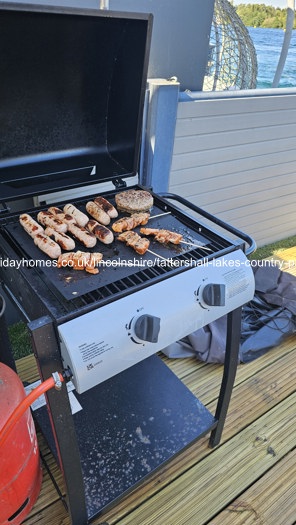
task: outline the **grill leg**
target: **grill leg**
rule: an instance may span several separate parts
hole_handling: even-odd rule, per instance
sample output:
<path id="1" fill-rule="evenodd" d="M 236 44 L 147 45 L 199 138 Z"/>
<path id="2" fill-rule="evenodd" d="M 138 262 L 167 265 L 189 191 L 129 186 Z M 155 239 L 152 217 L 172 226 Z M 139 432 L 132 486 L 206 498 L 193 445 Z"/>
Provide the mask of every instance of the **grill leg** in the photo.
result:
<path id="1" fill-rule="evenodd" d="M 217 425 L 210 435 L 209 446 L 214 447 L 219 444 L 221 437 L 228 409 L 237 369 L 239 351 L 241 328 L 241 318 L 242 308 L 240 307 L 231 312 L 227 316 L 227 328 L 226 347 L 224 369 L 220 392 L 216 410 L 215 417 L 218 421 Z"/>
<path id="2" fill-rule="evenodd" d="M 0 317 L 0 362 L 8 366 L 16 372 L 16 367 L 15 362 L 12 351 L 5 315 L 5 312 L 3 311 Z"/>
<path id="3" fill-rule="evenodd" d="M 61 391 L 57 391 L 52 389 L 47 392 L 47 406 L 52 429 L 54 436 L 60 463 L 66 487 L 70 518 L 72 525 L 85 525 L 89 524 L 85 501 L 85 496 L 79 451 L 73 419 L 67 392 L 66 384 L 63 382 Z M 57 338 L 54 326 L 52 320 L 48 317 L 44 317 L 32 322 L 28 325 L 31 332 L 34 352 L 36 357 L 40 372 L 41 379 L 45 380 L 50 377 L 53 372 L 62 372 L 62 366 Z"/>

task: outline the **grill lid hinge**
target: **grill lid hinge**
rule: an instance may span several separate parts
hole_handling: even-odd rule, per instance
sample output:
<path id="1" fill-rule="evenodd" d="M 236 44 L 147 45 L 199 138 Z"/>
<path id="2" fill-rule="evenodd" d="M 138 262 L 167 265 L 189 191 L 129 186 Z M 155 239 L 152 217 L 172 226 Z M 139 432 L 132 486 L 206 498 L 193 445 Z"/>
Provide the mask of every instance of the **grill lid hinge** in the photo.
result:
<path id="1" fill-rule="evenodd" d="M 114 185 L 117 190 L 120 189 L 126 188 L 127 186 L 126 182 L 122 179 L 118 178 L 119 179 L 115 179 L 112 181 Z"/>

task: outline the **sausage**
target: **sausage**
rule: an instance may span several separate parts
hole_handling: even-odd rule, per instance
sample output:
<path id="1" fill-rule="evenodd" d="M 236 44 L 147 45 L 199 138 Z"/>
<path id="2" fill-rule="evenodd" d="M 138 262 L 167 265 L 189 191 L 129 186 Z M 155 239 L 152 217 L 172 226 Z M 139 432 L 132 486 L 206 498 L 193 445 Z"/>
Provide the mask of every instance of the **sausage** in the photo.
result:
<path id="1" fill-rule="evenodd" d="M 118 217 L 118 213 L 115 207 L 106 199 L 103 197 L 99 196 L 94 199 L 95 204 L 108 214 L 110 218 L 114 218 Z"/>
<path id="2" fill-rule="evenodd" d="M 44 226 L 48 226 L 61 233 L 65 233 L 67 230 L 67 225 L 61 222 L 56 216 L 51 213 L 47 211 L 42 211 L 38 213 L 37 218 L 38 222 L 39 222 Z"/>
<path id="3" fill-rule="evenodd" d="M 55 206 L 48 208 L 48 211 L 54 215 L 62 222 L 67 223 L 65 224 L 74 223 L 75 225 L 76 221 L 75 219 L 72 215 L 64 213 L 64 211 L 57 207 L 53 207 Z"/>
<path id="4" fill-rule="evenodd" d="M 54 259 L 58 258 L 61 254 L 61 249 L 59 245 L 58 244 L 43 233 L 37 233 L 34 237 L 34 242 L 37 247 L 46 254 L 53 259 Z"/>
<path id="5" fill-rule="evenodd" d="M 45 231 L 44 230 L 41 225 L 36 222 L 29 214 L 24 213 L 20 215 L 19 220 L 21 225 L 30 236 L 33 237 L 38 233 L 42 233 Z"/>
<path id="6" fill-rule="evenodd" d="M 114 238 L 113 232 L 104 226 L 98 223 L 97 221 L 93 220 L 89 220 L 88 224 L 87 222 L 86 228 L 98 238 L 101 242 L 105 244 L 109 244 L 113 242 Z"/>
<path id="7" fill-rule="evenodd" d="M 78 226 L 84 227 L 87 223 L 89 219 L 87 215 L 82 212 L 78 209 L 72 204 L 66 204 L 63 209 L 64 213 L 73 216 Z"/>
<path id="8" fill-rule="evenodd" d="M 89 201 L 86 205 L 86 209 L 89 214 L 96 220 L 100 223 L 104 225 L 108 225 L 110 222 L 110 216 L 102 209 L 93 202 Z"/>
<path id="9" fill-rule="evenodd" d="M 62 249 L 67 250 L 73 250 L 75 247 L 75 241 L 70 237 L 64 233 L 56 232 L 53 228 L 47 227 L 44 233 L 50 237 L 52 237 L 56 243 L 57 242 L 60 245 Z"/>
<path id="10" fill-rule="evenodd" d="M 84 228 L 79 226 L 75 224 L 69 224 L 68 227 L 68 231 L 86 247 L 89 248 L 94 247 L 97 241 L 97 240 L 96 236 Z"/>

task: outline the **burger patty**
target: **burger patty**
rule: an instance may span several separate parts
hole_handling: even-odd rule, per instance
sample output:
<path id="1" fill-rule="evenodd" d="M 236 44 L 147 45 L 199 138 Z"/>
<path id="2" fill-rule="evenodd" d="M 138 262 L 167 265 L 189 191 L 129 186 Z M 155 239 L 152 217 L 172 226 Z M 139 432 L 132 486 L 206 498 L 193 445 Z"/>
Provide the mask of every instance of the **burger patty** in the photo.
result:
<path id="1" fill-rule="evenodd" d="M 124 192 L 115 195 L 115 200 L 118 210 L 131 213 L 137 212 L 148 211 L 153 205 L 153 198 L 151 194 L 147 191 L 143 190 L 137 190 L 131 189 Z"/>

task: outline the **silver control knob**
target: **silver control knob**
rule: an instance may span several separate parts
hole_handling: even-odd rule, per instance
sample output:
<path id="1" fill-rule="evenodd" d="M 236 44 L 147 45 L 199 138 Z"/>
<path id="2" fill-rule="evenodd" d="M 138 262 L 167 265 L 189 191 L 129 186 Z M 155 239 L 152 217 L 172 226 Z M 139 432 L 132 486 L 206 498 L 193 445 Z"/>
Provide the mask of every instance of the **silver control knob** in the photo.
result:
<path id="1" fill-rule="evenodd" d="M 158 337 L 160 329 L 160 318 L 148 314 L 144 314 L 135 319 L 133 327 L 134 332 L 136 337 L 141 340 L 154 343 L 158 342 Z"/>

